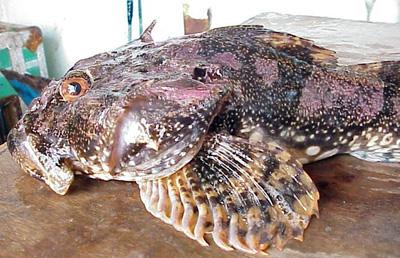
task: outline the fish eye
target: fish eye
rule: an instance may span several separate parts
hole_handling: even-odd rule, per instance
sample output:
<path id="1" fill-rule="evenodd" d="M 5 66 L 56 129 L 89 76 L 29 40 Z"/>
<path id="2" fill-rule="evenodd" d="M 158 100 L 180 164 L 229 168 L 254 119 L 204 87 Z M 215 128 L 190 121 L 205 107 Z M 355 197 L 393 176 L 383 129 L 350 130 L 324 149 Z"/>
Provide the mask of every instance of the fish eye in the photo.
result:
<path id="1" fill-rule="evenodd" d="M 74 95 L 75 96 L 80 94 L 82 90 L 82 86 L 77 82 L 72 82 L 67 85 L 66 84 L 67 89 L 67 93 L 70 95 Z"/>
<path id="2" fill-rule="evenodd" d="M 60 88 L 60 93 L 64 100 L 67 101 L 72 101 L 85 94 L 86 94 L 90 87 L 91 83 L 90 77 L 85 73 L 81 72 L 78 72 L 74 71 L 73 73 L 67 74 L 63 80 L 61 81 Z"/>

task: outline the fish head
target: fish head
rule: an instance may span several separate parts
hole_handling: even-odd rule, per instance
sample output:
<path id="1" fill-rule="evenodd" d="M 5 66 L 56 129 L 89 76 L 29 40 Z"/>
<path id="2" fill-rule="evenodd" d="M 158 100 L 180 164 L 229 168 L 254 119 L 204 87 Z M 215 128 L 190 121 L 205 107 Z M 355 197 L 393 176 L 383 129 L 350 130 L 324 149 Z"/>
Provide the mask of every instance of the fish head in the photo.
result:
<path id="1" fill-rule="evenodd" d="M 200 148 L 212 121 L 229 97 L 228 81 L 223 76 L 216 65 L 209 64 L 198 56 L 194 57 L 197 53 L 189 41 L 182 40 L 168 44 L 135 43 L 115 51 L 104 53 L 79 61 L 59 81 L 52 81 L 34 101 L 17 125 L 9 134 L 8 145 L 11 154 L 26 172 L 44 181 L 55 191 L 60 194 L 65 194 L 74 177 L 78 172 L 94 178 L 133 181 L 138 179 L 168 175 L 180 169 L 194 157 Z"/>

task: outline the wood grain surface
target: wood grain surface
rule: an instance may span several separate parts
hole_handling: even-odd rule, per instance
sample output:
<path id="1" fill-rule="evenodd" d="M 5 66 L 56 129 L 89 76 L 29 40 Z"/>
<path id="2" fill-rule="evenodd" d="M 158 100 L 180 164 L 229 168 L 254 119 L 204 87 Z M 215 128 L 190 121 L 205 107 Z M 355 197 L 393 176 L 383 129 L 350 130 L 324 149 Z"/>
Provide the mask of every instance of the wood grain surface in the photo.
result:
<path id="1" fill-rule="evenodd" d="M 106 182 L 79 177 L 74 183 L 70 193 L 65 196 L 58 196 L 42 183 L 21 172 L 11 158 L 4 146 L 0 158 L 0 257 L 168 257 L 255 257 L 237 251 L 231 252 L 222 251 L 214 245 L 206 249 L 149 214 L 140 201 L 138 187 L 134 184 L 114 181 Z M 400 253 L 400 176 L 398 167 L 392 165 L 363 162 L 348 156 L 341 156 L 305 166 L 307 170 L 315 182 L 321 194 L 320 205 L 320 219 L 313 218 L 302 243 L 297 241 L 291 241 L 282 252 L 271 250 L 272 257 L 397 257 Z"/>

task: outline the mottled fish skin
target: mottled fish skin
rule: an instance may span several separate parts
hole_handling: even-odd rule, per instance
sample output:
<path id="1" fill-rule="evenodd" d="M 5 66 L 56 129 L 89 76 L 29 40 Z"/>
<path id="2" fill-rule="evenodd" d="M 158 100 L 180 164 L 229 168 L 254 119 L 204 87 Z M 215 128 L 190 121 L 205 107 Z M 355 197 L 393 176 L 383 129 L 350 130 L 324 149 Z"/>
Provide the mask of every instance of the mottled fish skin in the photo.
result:
<path id="1" fill-rule="evenodd" d="M 292 238 L 300 239 L 312 215 L 318 214 L 317 202 L 319 197 L 316 187 L 300 165 L 346 152 L 365 160 L 398 162 L 400 157 L 399 123 L 400 113 L 400 62 L 386 62 L 344 67 L 337 66 L 335 52 L 316 46 L 313 42 L 290 34 L 271 31 L 259 26 L 238 26 L 215 29 L 207 32 L 157 43 L 153 42 L 149 33 L 154 23 L 141 38 L 119 49 L 79 61 L 60 81 L 53 81 L 34 102 L 8 138 L 8 146 L 13 157 L 27 173 L 46 182 L 56 193 L 65 194 L 72 182 L 75 174 L 84 174 L 92 178 L 137 181 L 141 190 L 141 198 L 150 212 L 203 245 L 208 245 L 203 235 L 210 232 L 217 245 L 226 250 L 238 249 L 250 253 L 262 253 L 270 246 L 281 248 Z"/>
<path id="2" fill-rule="evenodd" d="M 296 44 L 290 44 L 289 51 L 281 46 L 277 40 L 275 32 L 270 32 L 259 27 L 241 28 L 228 32 L 217 29 L 206 34 L 209 38 L 202 47 L 202 53 L 211 62 L 223 63 L 223 74 L 229 76 L 235 86 L 235 94 L 226 110 L 216 120 L 213 127 L 217 130 L 227 130 L 232 134 L 258 141 L 275 141 L 287 149 L 303 163 L 326 158 L 339 153 L 348 153 L 360 157 L 357 153 L 362 153 L 367 160 L 398 162 L 400 158 L 399 117 L 400 62 L 387 62 L 349 67 L 335 67 L 333 52 L 314 46 L 307 40 L 302 44 L 303 39 L 287 34 L 283 34 Z M 376 151 L 380 151 L 380 157 Z"/>

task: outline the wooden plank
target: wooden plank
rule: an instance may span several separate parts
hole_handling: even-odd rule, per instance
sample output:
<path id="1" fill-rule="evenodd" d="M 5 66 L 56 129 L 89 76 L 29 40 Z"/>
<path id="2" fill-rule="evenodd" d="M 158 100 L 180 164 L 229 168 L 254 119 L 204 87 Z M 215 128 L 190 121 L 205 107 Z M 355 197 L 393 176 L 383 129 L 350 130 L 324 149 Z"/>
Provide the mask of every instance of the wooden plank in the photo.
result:
<path id="1" fill-rule="evenodd" d="M 70 192 L 65 196 L 58 196 L 42 183 L 35 180 L 22 172 L 12 160 L 4 144 L 0 150 L 0 257 L 173 257 L 255 257 L 238 251 L 230 252 L 223 251 L 214 245 L 205 248 L 146 212 L 140 200 L 137 186 L 123 182 L 104 182 L 80 177 L 74 183 Z M 321 193 L 320 206 L 320 219 L 313 218 L 302 243 L 292 240 L 282 252 L 271 250 L 273 257 L 397 257 L 400 253 L 400 180 L 399 167 L 395 165 L 364 162 L 348 156 L 341 156 L 309 165 L 305 167 L 315 182 Z M 286 31 L 296 34 L 297 29 L 303 37 L 319 40 L 325 44 L 333 44 L 337 38 L 330 38 L 330 30 L 342 22 L 347 25 L 339 26 L 341 35 L 349 42 L 347 46 L 337 45 L 336 49 L 346 63 L 358 62 L 372 56 L 378 60 L 391 56 L 392 51 L 396 52 L 393 56 L 398 58 L 400 39 L 393 35 L 394 29 L 393 25 L 365 23 L 332 19 L 291 16 L 282 16 L 281 20 L 275 15 L 270 21 L 281 28 L 287 23 L 291 21 Z M 387 31 L 375 40 L 383 44 L 375 48 L 364 46 L 353 34 L 356 30 L 376 36 L 376 31 Z M 303 28 L 302 23 L 310 24 L 310 18 L 315 27 L 319 27 L 318 33 L 310 28 Z M 356 47 L 365 47 L 366 52 L 355 50 L 356 55 L 351 54 Z M 324 26 L 331 29 L 323 30 Z"/>

